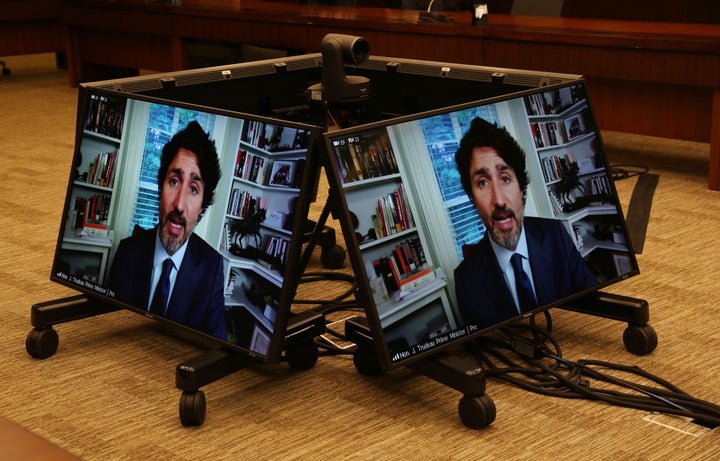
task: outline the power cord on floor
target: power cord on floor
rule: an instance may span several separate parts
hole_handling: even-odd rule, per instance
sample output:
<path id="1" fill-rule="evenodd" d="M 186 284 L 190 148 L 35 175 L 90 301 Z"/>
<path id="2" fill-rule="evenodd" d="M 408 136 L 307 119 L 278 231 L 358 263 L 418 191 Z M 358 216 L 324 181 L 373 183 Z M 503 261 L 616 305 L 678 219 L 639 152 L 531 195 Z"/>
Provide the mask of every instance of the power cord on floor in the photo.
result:
<path id="1" fill-rule="evenodd" d="M 668 382 L 635 366 L 628 366 L 607 362 L 585 359 L 574 361 L 563 358 L 559 346 L 550 333 L 531 324 L 504 329 L 492 336 L 484 336 L 466 344 L 469 350 L 484 369 L 488 378 L 500 380 L 532 392 L 550 396 L 600 401 L 608 404 L 689 418 L 698 424 L 711 428 L 720 425 L 720 406 L 694 397 Z M 532 354 L 526 354 L 528 340 L 533 343 Z M 524 329 L 524 340 L 517 339 Z M 617 377 L 621 373 L 625 378 Z"/>
<path id="2" fill-rule="evenodd" d="M 617 164 L 613 165 L 610 165 L 610 169 L 611 175 L 613 180 L 616 181 L 633 177 L 649 172 L 649 168 L 645 166 L 641 165 L 625 164 Z"/>

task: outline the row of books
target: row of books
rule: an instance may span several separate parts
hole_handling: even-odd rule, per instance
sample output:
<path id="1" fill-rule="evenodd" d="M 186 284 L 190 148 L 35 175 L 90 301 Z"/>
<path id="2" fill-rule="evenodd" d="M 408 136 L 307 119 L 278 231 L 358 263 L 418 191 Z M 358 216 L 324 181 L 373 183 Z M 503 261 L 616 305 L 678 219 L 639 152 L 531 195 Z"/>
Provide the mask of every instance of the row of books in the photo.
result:
<path id="1" fill-rule="evenodd" d="M 273 258 L 277 259 L 281 266 L 284 266 L 287 257 L 287 253 L 290 245 L 290 240 L 279 236 L 270 235 L 268 237 L 263 250 L 268 255 Z"/>
<path id="2" fill-rule="evenodd" d="M 307 149 L 309 134 L 306 130 L 270 124 L 262 122 L 249 120 L 245 121 L 240 139 L 244 142 L 270 152 L 278 152 Z"/>
<path id="3" fill-rule="evenodd" d="M 571 152 L 567 152 L 564 156 L 554 155 L 543 157 L 541 159 L 541 165 L 546 184 L 563 179 L 569 170 L 571 165 L 576 162 Z"/>
<path id="4" fill-rule="evenodd" d="M 97 194 L 90 197 L 76 197 L 71 214 L 70 222 L 73 230 L 88 230 L 88 233 L 94 235 L 106 235 L 108 230 L 107 220 L 109 216 L 111 197 L 103 194 Z"/>
<path id="5" fill-rule="evenodd" d="M 554 146 L 562 144 L 566 142 L 564 131 L 557 121 L 550 121 L 546 122 L 531 123 L 530 126 L 534 142 L 536 148 L 541 148 Z"/>
<path id="6" fill-rule="evenodd" d="M 90 104 L 88 109 L 84 127 L 85 130 L 105 135 L 114 138 L 120 138 L 122 133 L 125 113 L 125 102 L 104 96 L 94 95 L 90 95 Z"/>
<path id="7" fill-rule="evenodd" d="M 561 88 L 541 93 L 532 94 L 525 97 L 524 101 L 527 114 L 531 116 L 550 115 L 558 114 L 565 110 L 577 102 L 585 98 L 584 90 L 581 85 L 573 85 L 573 86 Z"/>
<path id="8" fill-rule="evenodd" d="M 241 179 L 263 185 L 269 185 L 283 187 L 299 188 L 302 176 L 302 171 L 305 161 L 304 159 L 292 160 L 272 160 L 245 150 L 239 149 L 237 155 L 234 171 L 234 176 Z"/>
<path id="9" fill-rule="evenodd" d="M 371 217 L 373 227 L 378 238 L 394 234 L 414 227 L 414 221 L 402 183 L 397 185 L 396 190 L 380 197 L 377 201 L 375 212 Z"/>
<path id="10" fill-rule="evenodd" d="M 590 178 L 590 193 L 593 195 L 607 195 L 608 197 L 612 195 L 610 186 L 609 179 L 606 175 L 600 175 Z"/>
<path id="11" fill-rule="evenodd" d="M 245 219 L 250 215 L 264 209 L 266 200 L 264 196 L 253 196 L 250 192 L 237 188 L 233 188 L 230 199 L 228 202 L 227 214 L 241 219 Z"/>
<path id="12" fill-rule="evenodd" d="M 385 291 L 389 297 L 398 290 L 410 291 L 416 289 L 425 283 L 436 278 L 433 269 L 428 267 L 422 246 L 418 238 L 406 240 L 395 246 L 391 253 L 373 261 L 372 264 L 375 276 L 382 279 Z"/>
<path id="13" fill-rule="evenodd" d="M 343 183 L 347 183 L 355 181 L 394 174 L 399 171 L 395 156 L 385 130 L 375 132 L 369 136 L 355 136 L 348 138 L 334 141 L 335 154 L 338 161 L 339 175 Z"/>
<path id="14" fill-rule="evenodd" d="M 87 174 L 85 181 L 90 184 L 108 187 L 112 187 L 117 159 L 117 151 L 113 152 L 101 152 L 97 154 L 95 160 L 89 164 Z"/>

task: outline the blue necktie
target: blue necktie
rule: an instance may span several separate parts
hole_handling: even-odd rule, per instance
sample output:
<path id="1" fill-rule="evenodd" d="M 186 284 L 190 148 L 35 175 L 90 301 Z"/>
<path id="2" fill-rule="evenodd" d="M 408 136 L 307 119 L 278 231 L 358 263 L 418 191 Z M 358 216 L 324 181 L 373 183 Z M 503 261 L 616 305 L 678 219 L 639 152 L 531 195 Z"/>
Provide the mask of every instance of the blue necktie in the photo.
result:
<path id="1" fill-rule="evenodd" d="M 154 295 L 150 307 L 150 311 L 151 313 L 164 316 L 166 312 L 166 307 L 170 292 L 170 275 L 171 271 L 174 266 L 171 258 L 168 258 L 163 261 L 163 267 L 161 276 L 156 287 Z"/>
<path id="2" fill-rule="evenodd" d="M 527 274 L 522 267 L 522 256 L 516 252 L 511 258 L 511 261 L 515 275 L 516 289 L 521 313 L 522 312 L 530 311 L 538 307 L 538 304 L 531 283 Z"/>

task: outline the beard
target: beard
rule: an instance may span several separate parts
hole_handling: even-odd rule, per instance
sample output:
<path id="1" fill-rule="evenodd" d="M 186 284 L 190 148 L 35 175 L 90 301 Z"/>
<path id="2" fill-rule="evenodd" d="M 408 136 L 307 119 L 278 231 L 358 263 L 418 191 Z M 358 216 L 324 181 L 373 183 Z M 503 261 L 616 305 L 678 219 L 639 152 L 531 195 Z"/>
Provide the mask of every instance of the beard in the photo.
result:
<path id="1" fill-rule="evenodd" d="M 495 243 L 509 250 L 513 251 L 516 249 L 520 236 L 522 228 L 522 216 L 518 217 L 514 211 L 507 207 L 498 207 L 493 211 L 488 229 L 490 236 Z M 496 222 L 512 218 L 514 224 L 510 227 L 505 229 L 501 229 L 492 224 Z"/>
<path id="2" fill-rule="evenodd" d="M 159 234 L 161 243 L 169 255 L 173 255 L 187 240 L 193 229 L 188 229 L 186 220 L 182 213 L 176 210 L 171 210 L 161 221 L 160 230 Z M 170 223 L 181 227 L 181 232 L 177 234 L 171 232 L 168 225 Z"/>

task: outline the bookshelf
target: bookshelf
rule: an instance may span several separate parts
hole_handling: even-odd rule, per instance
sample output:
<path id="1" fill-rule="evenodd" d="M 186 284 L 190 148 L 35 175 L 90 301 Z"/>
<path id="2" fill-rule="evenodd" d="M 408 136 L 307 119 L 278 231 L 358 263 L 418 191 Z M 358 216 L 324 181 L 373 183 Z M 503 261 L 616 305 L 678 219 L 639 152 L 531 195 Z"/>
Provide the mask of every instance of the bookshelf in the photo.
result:
<path id="1" fill-rule="evenodd" d="M 61 250 L 66 257 L 63 261 L 70 266 L 68 272 L 74 274 L 89 283 L 103 284 L 113 239 L 113 213 L 116 173 L 121 167 L 121 149 L 123 128 L 127 108 L 124 100 L 104 96 L 92 95 L 87 118 L 83 122 L 83 128 L 80 145 L 77 155 L 71 192 L 71 197 Z"/>
<path id="2" fill-rule="evenodd" d="M 333 145 L 338 175 L 348 208 L 357 224 L 356 235 L 363 266 L 370 284 L 370 291 L 387 341 L 405 340 L 414 344 L 417 339 L 409 325 L 428 324 L 438 318 L 438 332 L 454 328 L 454 318 L 447 292 L 447 283 L 437 272 L 437 266 L 426 249 L 428 245 L 423 228 L 418 225 L 416 212 L 419 208 L 406 180 L 409 173 L 404 156 L 395 147 L 386 128 L 379 128 L 333 141 Z M 433 337 L 433 332 L 428 332 L 426 339 Z"/>
<path id="3" fill-rule="evenodd" d="M 234 155 L 225 157 L 222 171 L 233 171 L 225 196 L 225 211 L 223 228 L 218 231 L 218 247 L 226 262 L 226 284 L 225 299 L 226 309 L 245 318 L 249 315 L 257 321 L 252 334 L 251 350 L 262 351 L 270 342 L 277 301 L 283 282 L 284 267 L 293 231 L 294 207 L 300 194 L 301 180 L 307 155 L 309 133 L 305 130 L 249 120 L 244 120 L 240 129 Z M 239 319 L 234 325 L 241 325 L 243 319 Z"/>
<path id="4" fill-rule="evenodd" d="M 627 244 L 620 236 L 619 228 L 621 221 L 611 181 L 606 173 L 595 124 L 582 85 L 559 88 L 523 97 L 531 141 L 527 144 L 534 148 L 537 157 L 528 161 L 528 168 L 539 169 L 542 187 L 532 186 L 539 215 L 561 219 L 569 233 L 574 237 L 576 246 L 585 259 L 603 259 L 618 262 L 628 250 Z M 622 264 L 614 263 L 614 271 L 622 275 Z"/>

